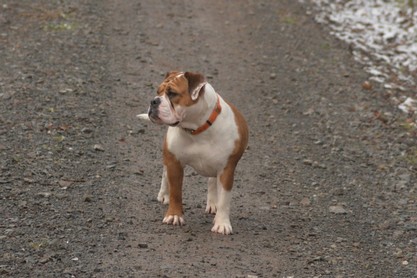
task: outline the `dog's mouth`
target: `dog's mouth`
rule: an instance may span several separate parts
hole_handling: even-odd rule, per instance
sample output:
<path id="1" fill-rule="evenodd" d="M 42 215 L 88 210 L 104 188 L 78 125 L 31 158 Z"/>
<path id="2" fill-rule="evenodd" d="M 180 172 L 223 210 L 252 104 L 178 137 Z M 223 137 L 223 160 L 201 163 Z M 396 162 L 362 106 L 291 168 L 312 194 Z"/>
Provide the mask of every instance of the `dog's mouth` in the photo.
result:
<path id="1" fill-rule="evenodd" d="M 156 113 L 152 111 L 149 111 L 148 115 L 150 120 L 155 123 L 160 124 L 162 124 L 162 121 L 158 115 L 156 115 Z"/>
<path id="2" fill-rule="evenodd" d="M 182 117 L 178 113 L 175 108 L 174 104 L 170 100 L 167 96 L 158 96 L 151 102 L 151 106 L 149 107 L 148 114 L 151 121 L 157 124 L 162 124 L 174 127 L 178 126 L 180 124 Z"/>
<path id="3" fill-rule="evenodd" d="M 176 127 L 180 122 L 178 121 L 172 124 L 167 124 L 172 127 Z"/>
<path id="4" fill-rule="evenodd" d="M 157 124 L 161 124 L 159 125 L 165 124 L 172 127 L 175 127 L 179 125 L 180 121 L 177 121 L 173 123 L 167 123 L 162 120 L 159 116 L 152 113 L 147 114 L 149 115 L 149 119 L 153 122 Z"/>

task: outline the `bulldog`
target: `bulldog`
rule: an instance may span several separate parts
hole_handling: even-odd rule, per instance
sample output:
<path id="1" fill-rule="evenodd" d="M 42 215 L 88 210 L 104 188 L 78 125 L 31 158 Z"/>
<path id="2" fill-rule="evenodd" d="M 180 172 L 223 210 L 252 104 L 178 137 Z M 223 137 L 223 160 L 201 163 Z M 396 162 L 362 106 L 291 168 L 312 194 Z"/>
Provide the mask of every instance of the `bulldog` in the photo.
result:
<path id="1" fill-rule="evenodd" d="M 166 74 L 165 78 L 158 88 L 156 97 L 151 100 L 147 114 L 139 114 L 138 118 L 147 119 L 155 123 L 169 126 L 163 144 L 163 171 L 161 185 L 157 200 L 169 206 L 162 223 L 177 225 L 185 225 L 182 201 L 182 186 L 185 166 L 191 166 L 197 173 L 208 178 L 208 187 L 206 213 L 215 214 L 212 232 L 228 235 L 233 233 L 230 217 L 231 190 L 233 185 L 235 169 L 247 146 L 248 140 L 248 126 L 243 116 L 235 107 L 224 100 L 207 81 L 205 77 L 198 73 L 173 71 Z"/>

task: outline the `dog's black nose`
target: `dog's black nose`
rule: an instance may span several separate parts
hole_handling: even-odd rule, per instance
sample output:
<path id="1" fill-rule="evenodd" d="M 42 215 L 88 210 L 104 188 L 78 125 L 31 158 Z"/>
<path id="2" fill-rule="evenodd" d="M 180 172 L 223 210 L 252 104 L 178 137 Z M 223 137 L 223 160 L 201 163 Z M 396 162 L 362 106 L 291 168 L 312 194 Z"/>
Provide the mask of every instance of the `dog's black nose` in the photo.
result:
<path id="1" fill-rule="evenodd" d="M 161 103 L 161 102 L 160 98 L 156 98 L 152 100 L 151 101 L 151 107 L 155 108 L 156 107 Z"/>

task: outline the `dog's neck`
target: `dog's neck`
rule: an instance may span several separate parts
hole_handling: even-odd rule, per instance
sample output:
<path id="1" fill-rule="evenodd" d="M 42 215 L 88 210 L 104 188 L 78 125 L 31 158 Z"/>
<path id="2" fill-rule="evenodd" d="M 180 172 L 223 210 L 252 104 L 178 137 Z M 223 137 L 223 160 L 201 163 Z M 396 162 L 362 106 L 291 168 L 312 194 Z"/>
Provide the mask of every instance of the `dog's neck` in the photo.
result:
<path id="1" fill-rule="evenodd" d="M 190 106 L 186 114 L 183 119 L 178 126 L 188 131 L 196 130 L 201 126 L 205 124 L 216 107 L 218 98 L 219 97 L 212 86 L 208 82 L 204 88 L 204 92 L 202 92 L 197 101 L 194 105 Z"/>

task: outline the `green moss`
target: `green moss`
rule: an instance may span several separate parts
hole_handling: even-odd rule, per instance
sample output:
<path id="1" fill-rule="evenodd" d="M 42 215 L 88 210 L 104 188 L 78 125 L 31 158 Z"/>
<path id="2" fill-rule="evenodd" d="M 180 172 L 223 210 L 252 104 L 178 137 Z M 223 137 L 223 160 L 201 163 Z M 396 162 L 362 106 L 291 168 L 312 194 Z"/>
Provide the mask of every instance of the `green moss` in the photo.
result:
<path id="1" fill-rule="evenodd" d="M 281 21 L 286 24 L 292 25 L 296 25 L 297 24 L 297 20 L 296 18 L 289 15 L 288 15 L 284 17 L 283 17 Z"/>
<path id="2" fill-rule="evenodd" d="M 417 165 L 417 148 L 414 148 L 412 149 L 407 153 L 405 159 L 406 157 L 407 162 L 413 165 Z"/>
<path id="3" fill-rule="evenodd" d="M 44 28 L 44 30 L 49 31 L 69 31 L 77 29 L 77 25 L 75 23 L 71 22 L 62 22 L 58 23 L 48 23 Z"/>
<path id="4" fill-rule="evenodd" d="M 404 122 L 405 123 L 401 123 L 400 126 L 401 127 L 407 131 L 408 132 L 410 132 L 416 129 L 416 125 L 414 123 Z"/>

